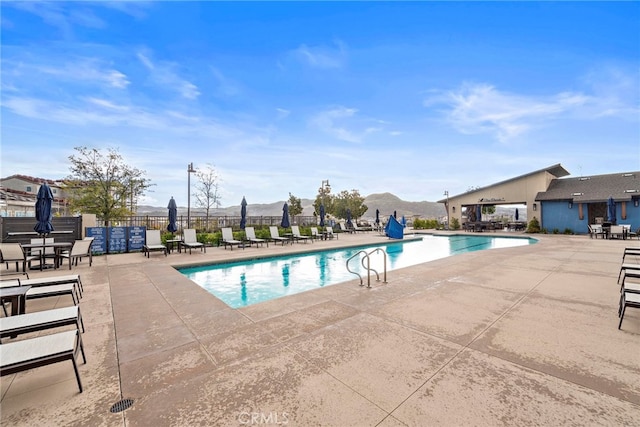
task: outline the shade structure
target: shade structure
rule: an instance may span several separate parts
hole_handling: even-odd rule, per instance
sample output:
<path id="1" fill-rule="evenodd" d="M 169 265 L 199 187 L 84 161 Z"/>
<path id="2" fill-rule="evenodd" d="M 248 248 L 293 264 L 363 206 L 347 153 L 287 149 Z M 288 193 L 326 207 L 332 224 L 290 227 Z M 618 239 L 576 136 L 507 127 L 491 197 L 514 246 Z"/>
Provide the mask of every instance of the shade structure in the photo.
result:
<path id="1" fill-rule="evenodd" d="M 614 200 L 611 196 L 607 201 L 607 207 L 608 221 L 612 223 L 612 224 L 616 224 L 616 205 Z"/>
<path id="2" fill-rule="evenodd" d="M 283 210 L 283 214 L 281 223 L 281 227 L 286 228 L 290 227 L 289 216 L 289 211 L 288 204 L 284 203 L 282 210 Z"/>
<path id="3" fill-rule="evenodd" d="M 346 223 L 349 228 L 353 228 L 353 224 L 351 218 L 351 213 L 350 209 L 347 209 L 346 214 Z"/>
<path id="4" fill-rule="evenodd" d="M 167 206 L 168 210 L 168 223 L 167 230 L 172 233 L 174 233 L 178 230 L 177 223 L 177 204 L 172 196 Z"/>
<path id="5" fill-rule="evenodd" d="M 240 227 L 241 229 L 245 229 L 246 223 L 247 207 L 247 203 L 245 198 L 244 195 L 241 204 L 241 214 Z"/>
<path id="6" fill-rule="evenodd" d="M 482 221 L 482 207 L 479 203 L 477 206 L 476 204 L 476 221 L 478 222 Z"/>
<path id="7" fill-rule="evenodd" d="M 37 222 L 33 230 L 44 236 L 52 232 L 54 228 L 51 222 L 52 216 L 52 205 L 53 197 L 51 189 L 46 183 L 42 183 L 39 189 L 37 196 L 35 207 L 36 218 Z"/>
<path id="8" fill-rule="evenodd" d="M 519 219 L 519 211 L 517 207 L 515 210 L 515 220 L 518 221 Z"/>
<path id="9" fill-rule="evenodd" d="M 379 209 L 376 209 L 376 213 L 375 222 L 378 226 L 380 224 L 380 220 L 379 215 L 380 213 Z"/>
<path id="10" fill-rule="evenodd" d="M 321 204 L 319 210 L 320 220 L 319 225 L 320 227 L 324 227 L 325 225 L 325 208 L 323 204 Z"/>

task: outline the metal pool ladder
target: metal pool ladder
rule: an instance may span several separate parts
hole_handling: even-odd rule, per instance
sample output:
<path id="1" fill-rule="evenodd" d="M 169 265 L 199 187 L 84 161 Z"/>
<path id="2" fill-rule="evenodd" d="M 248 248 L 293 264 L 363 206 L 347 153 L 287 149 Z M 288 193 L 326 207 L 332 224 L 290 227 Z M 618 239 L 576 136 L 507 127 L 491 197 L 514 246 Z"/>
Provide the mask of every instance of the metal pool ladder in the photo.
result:
<path id="1" fill-rule="evenodd" d="M 361 250 L 349 258 L 346 262 L 346 267 L 349 272 L 354 274 L 358 276 L 360 280 L 360 286 L 363 286 L 363 277 L 357 272 L 350 269 L 349 266 L 350 261 L 363 254 L 363 256 L 360 260 L 363 267 L 367 272 L 367 287 L 370 288 L 370 284 L 371 270 L 376 274 L 376 281 L 380 282 L 380 276 L 378 272 L 374 269 L 370 267 L 370 258 L 373 253 L 381 252 L 383 256 L 384 273 L 383 279 L 383 283 L 387 283 L 387 254 L 385 250 L 380 248 L 377 248 L 368 252 Z"/>

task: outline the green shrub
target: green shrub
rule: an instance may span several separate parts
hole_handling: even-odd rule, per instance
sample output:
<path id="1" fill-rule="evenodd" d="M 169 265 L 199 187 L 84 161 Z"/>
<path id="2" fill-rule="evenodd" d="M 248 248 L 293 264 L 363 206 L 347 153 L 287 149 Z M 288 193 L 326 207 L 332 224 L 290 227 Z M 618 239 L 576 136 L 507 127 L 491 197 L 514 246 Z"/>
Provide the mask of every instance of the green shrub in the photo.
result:
<path id="1" fill-rule="evenodd" d="M 529 233 L 540 233 L 541 229 L 540 224 L 536 217 L 535 216 L 529 221 L 526 232 Z"/>
<path id="2" fill-rule="evenodd" d="M 454 218 L 451 219 L 450 224 L 450 229 L 457 230 L 461 229 L 460 228 L 460 223 L 458 219 L 454 217 Z"/>
<path id="3" fill-rule="evenodd" d="M 565 228 L 564 230 L 564 234 L 567 235 L 572 235 L 574 234 L 573 230 L 569 228 Z"/>
<path id="4" fill-rule="evenodd" d="M 559 230 L 558 228 L 554 228 L 552 231 L 552 234 L 559 234 Z"/>

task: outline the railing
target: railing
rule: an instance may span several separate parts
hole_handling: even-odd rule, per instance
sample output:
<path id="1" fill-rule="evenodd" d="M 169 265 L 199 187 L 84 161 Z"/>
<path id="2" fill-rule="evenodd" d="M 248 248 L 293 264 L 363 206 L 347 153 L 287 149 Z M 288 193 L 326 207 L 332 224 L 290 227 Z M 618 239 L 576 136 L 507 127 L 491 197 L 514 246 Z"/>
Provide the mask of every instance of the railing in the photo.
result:
<path id="1" fill-rule="evenodd" d="M 199 232 L 212 232 L 224 227 L 240 228 L 241 215 L 233 216 L 197 216 L 191 215 L 191 225 L 187 224 L 187 215 L 179 215 L 177 219 L 177 225 L 179 230 L 190 228 L 194 228 Z M 109 226 L 144 226 L 150 229 L 166 230 L 168 225 L 168 216 L 152 215 L 141 215 L 126 217 L 117 221 L 111 221 Z M 247 216 L 245 225 L 257 227 L 266 227 L 274 225 L 280 225 L 283 216 Z M 317 218 L 313 216 L 296 216 L 292 222 L 293 225 L 312 226 L 317 224 Z M 105 226 L 103 221 L 98 220 L 96 226 Z"/>
<path id="2" fill-rule="evenodd" d="M 367 272 L 367 287 L 371 288 L 370 282 L 371 272 L 372 270 L 376 275 L 376 281 L 380 282 L 380 276 L 378 272 L 374 269 L 370 267 L 370 258 L 373 253 L 381 252 L 383 256 L 383 275 L 383 283 L 387 283 L 387 255 L 385 251 L 381 248 L 377 248 L 367 253 L 365 250 L 360 250 L 346 261 L 346 267 L 349 272 L 358 276 L 360 280 L 360 286 L 364 286 L 362 276 L 357 272 L 350 269 L 349 266 L 349 262 L 354 259 L 360 255 L 365 255 L 360 259 L 363 267 Z"/>

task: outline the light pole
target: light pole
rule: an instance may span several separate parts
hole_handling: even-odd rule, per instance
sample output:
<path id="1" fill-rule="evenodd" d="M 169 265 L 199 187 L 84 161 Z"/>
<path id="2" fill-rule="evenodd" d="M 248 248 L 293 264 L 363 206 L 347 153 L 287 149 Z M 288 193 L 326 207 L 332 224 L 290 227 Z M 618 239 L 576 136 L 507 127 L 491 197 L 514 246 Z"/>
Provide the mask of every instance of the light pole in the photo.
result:
<path id="1" fill-rule="evenodd" d="M 187 228 L 190 228 L 190 181 L 190 177 L 191 173 L 195 173 L 196 171 L 193 167 L 193 163 L 189 163 L 191 164 L 188 164 L 188 171 L 187 169 L 188 175 L 188 200 L 187 221 Z"/>
<path id="2" fill-rule="evenodd" d="M 325 209 L 325 217 L 326 215 L 326 211 L 327 207 L 325 203 L 326 199 L 326 195 L 325 188 L 329 189 L 326 191 L 330 191 L 330 187 L 329 180 L 322 180 L 321 186 L 322 192 L 322 198 L 321 202 Z M 324 217 L 323 220 L 324 222 Z"/>
<path id="3" fill-rule="evenodd" d="M 446 210 L 447 218 L 445 226 L 446 231 L 447 230 L 449 230 L 449 225 L 450 221 L 449 214 L 449 194 L 448 190 L 445 190 L 444 193 L 447 199 L 446 202 Z"/>

